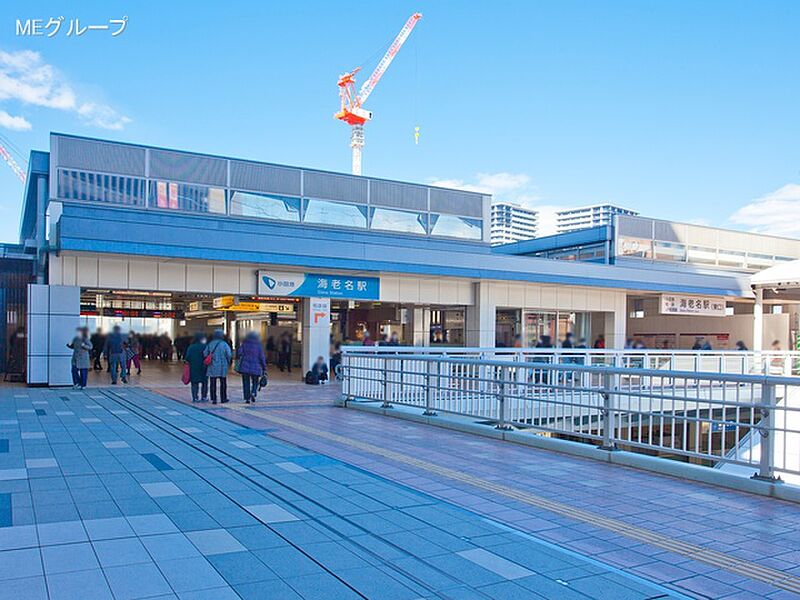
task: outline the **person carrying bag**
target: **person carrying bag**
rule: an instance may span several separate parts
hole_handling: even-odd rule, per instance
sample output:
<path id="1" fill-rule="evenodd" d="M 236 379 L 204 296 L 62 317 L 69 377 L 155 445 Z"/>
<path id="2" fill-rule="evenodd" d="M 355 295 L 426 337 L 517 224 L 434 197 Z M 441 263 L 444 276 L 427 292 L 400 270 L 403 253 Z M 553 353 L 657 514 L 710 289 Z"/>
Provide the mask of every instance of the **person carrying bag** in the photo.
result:
<path id="1" fill-rule="evenodd" d="M 204 351 L 204 363 L 207 369 L 206 373 L 210 380 L 210 393 L 212 405 L 217 403 L 217 385 L 219 385 L 219 395 L 221 403 L 227 403 L 227 377 L 232 358 L 232 350 L 224 338 L 224 332 L 221 330 L 216 330 L 213 335 L 213 339 L 206 347 Z"/>
<path id="2" fill-rule="evenodd" d="M 266 378 L 267 363 L 265 353 L 257 332 L 249 332 L 242 343 L 237 349 L 237 363 L 236 370 L 241 375 L 243 388 L 243 398 L 246 404 L 255 403 L 258 391 L 262 387 L 261 380 Z"/>

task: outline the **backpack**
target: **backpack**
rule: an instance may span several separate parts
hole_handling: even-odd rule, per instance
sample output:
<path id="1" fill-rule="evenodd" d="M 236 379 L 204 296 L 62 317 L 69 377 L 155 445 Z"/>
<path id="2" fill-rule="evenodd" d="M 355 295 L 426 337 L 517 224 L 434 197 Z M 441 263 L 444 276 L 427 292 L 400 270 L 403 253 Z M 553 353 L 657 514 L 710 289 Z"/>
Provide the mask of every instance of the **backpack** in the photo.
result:
<path id="1" fill-rule="evenodd" d="M 313 373 L 314 372 L 310 370 L 306 373 L 305 378 L 305 383 L 308 384 L 313 385 L 317 385 L 319 384 L 319 380 L 318 376 Z"/>

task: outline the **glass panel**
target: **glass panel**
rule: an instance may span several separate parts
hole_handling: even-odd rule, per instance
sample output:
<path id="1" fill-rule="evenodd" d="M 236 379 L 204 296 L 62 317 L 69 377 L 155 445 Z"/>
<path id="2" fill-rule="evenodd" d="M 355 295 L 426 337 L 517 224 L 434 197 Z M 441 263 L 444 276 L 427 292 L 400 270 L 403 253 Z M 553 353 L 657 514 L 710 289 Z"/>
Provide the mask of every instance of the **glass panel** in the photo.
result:
<path id="1" fill-rule="evenodd" d="M 441 215 L 431 214 L 431 235 L 452 237 L 466 239 L 482 239 L 482 221 L 478 219 L 471 219 L 450 215 Z"/>
<path id="2" fill-rule="evenodd" d="M 314 199 L 306 199 L 306 206 L 304 218 L 304 222 L 349 227 L 367 228 L 367 211 L 366 207 L 345 203 Z"/>
<path id="3" fill-rule="evenodd" d="M 717 254 L 715 248 L 696 246 L 688 246 L 688 262 L 696 264 L 716 264 Z"/>
<path id="4" fill-rule="evenodd" d="M 234 191 L 231 200 L 231 214 L 248 217 L 296 222 L 300 222 L 300 214 L 301 202 L 299 198 L 295 198 L 272 195 L 266 195 L 236 191 Z"/>
<path id="5" fill-rule="evenodd" d="M 150 184 L 150 206 L 164 209 L 168 209 L 199 213 L 225 213 L 225 190 L 221 188 L 215 188 L 199 185 L 193 185 L 171 182 L 157 181 Z"/>
<path id="6" fill-rule="evenodd" d="M 657 260 L 670 261 L 677 261 L 681 262 L 685 261 L 686 253 L 686 249 L 685 245 L 676 243 L 660 241 L 654 241 L 654 255 Z"/>
<path id="7" fill-rule="evenodd" d="M 547 312 L 525 312 L 525 347 L 535 347 L 542 341 L 551 345 L 555 344 L 556 334 L 556 314 Z M 547 339 L 543 340 L 544 335 Z"/>
<path id="8" fill-rule="evenodd" d="M 444 310 L 436 309 L 430 311 L 429 344 L 435 345 L 464 346 L 464 310 L 450 309 Z"/>
<path id="9" fill-rule="evenodd" d="M 145 196 L 140 191 L 139 185 L 141 180 L 121 176 L 98 174 L 69 170 L 58 170 L 58 198 L 125 205 L 141 206 L 145 205 Z"/>
<path id="10" fill-rule="evenodd" d="M 396 210 L 392 210 L 384 208 L 375 208 L 372 215 L 371 228 L 381 230 L 420 234 L 425 235 L 427 232 L 425 221 L 425 215 L 420 213 Z"/>
<path id="11" fill-rule="evenodd" d="M 744 252 L 740 252 L 720 249 L 718 257 L 720 267 L 721 266 L 730 266 L 744 268 L 746 261 Z"/>
<path id="12" fill-rule="evenodd" d="M 748 268 L 768 267 L 773 265 L 775 262 L 773 255 L 769 255 L 754 253 L 747 253 L 747 264 Z"/>

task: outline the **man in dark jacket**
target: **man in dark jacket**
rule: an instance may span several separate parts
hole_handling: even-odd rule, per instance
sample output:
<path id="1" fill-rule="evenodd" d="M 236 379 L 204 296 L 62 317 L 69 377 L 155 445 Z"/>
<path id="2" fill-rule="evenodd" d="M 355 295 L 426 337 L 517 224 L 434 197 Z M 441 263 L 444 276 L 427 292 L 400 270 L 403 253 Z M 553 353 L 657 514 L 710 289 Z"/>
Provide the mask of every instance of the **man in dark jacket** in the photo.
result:
<path id="1" fill-rule="evenodd" d="M 280 338 L 278 352 L 278 365 L 281 372 L 283 372 L 285 367 L 290 374 L 291 372 L 292 339 L 290 334 L 285 332 Z"/>
<path id="2" fill-rule="evenodd" d="M 313 366 L 311 371 L 312 377 L 317 383 L 322 384 L 327 382 L 328 378 L 328 366 L 325 362 L 324 357 L 319 356 L 317 360 Z"/>
<path id="3" fill-rule="evenodd" d="M 191 386 L 192 402 L 207 402 L 208 396 L 208 379 L 206 369 L 204 352 L 206 347 L 206 338 L 204 334 L 200 333 L 195 335 L 194 342 L 188 346 L 184 357 L 186 362 L 189 366 L 189 379 Z M 200 391 L 200 397 L 197 396 Z"/>
<path id="4" fill-rule="evenodd" d="M 123 383 L 128 383 L 126 370 L 125 349 L 126 340 L 122 334 L 120 326 L 114 326 L 112 333 L 107 336 L 105 343 L 103 353 L 109 363 L 112 385 L 117 385 L 118 369 Z"/>
<path id="5" fill-rule="evenodd" d="M 93 364 L 92 366 L 93 370 L 102 370 L 101 357 L 102 356 L 105 343 L 105 337 L 99 327 L 96 332 L 91 336 L 90 341 L 92 345 L 92 350 Z"/>

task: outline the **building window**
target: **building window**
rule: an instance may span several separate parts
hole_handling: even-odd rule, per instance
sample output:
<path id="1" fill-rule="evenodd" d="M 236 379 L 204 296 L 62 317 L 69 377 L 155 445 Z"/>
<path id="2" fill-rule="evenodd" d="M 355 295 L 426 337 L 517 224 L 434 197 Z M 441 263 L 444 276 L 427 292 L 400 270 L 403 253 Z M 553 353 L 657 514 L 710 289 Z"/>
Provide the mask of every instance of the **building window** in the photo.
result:
<path id="1" fill-rule="evenodd" d="M 688 248 L 688 262 L 695 264 L 700 264 L 715 265 L 717 261 L 717 248 L 690 245 Z"/>
<path id="2" fill-rule="evenodd" d="M 407 233 L 421 234 L 424 235 L 427 233 L 426 215 L 421 213 L 381 208 L 372 208 L 371 225 L 371 229 Z"/>
<path id="3" fill-rule="evenodd" d="M 741 268 L 746 268 L 746 256 L 745 252 L 721 249 L 718 251 L 718 265 L 721 266 Z"/>
<path id="4" fill-rule="evenodd" d="M 450 215 L 430 214 L 431 226 L 431 235 L 467 239 L 482 239 L 482 221 L 478 219 L 472 219 Z"/>
<path id="5" fill-rule="evenodd" d="M 295 222 L 300 222 L 301 204 L 300 198 L 286 197 L 282 196 L 258 194 L 238 191 L 233 191 L 230 203 L 230 214 L 247 217 Z"/>
<path id="6" fill-rule="evenodd" d="M 57 175 L 57 194 L 59 199 L 88 201 L 130 206 L 145 206 L 145 180 L 126 176 L 100 174 L 71 170 L 59 169 Z"/>
<path id="7" fill-rule="evenodd" d="M 686 258 L 686 247 L 684 244 L 660 241 L 654 241 L 654 256 L 656 260 L 667 261 L 674 261 L 685 262 Z"/>
<path id="8" fill-rule="evenodd" d="M 221 188 L 215 188 L 206 186 L 162 181 L 151 181 L 150 185 L 149 206 L 155 208 L 177 210 L 196 213 L 225 213 L 225 190 Z"/>
<path id="9" fill-rule="evenodd" d="M 367 207 L 347 203 L 316 199 L 305 199 L 305 213 L 303 219 L 304 222 L 317 224 L 364 228 L 367 228 Z"/>

